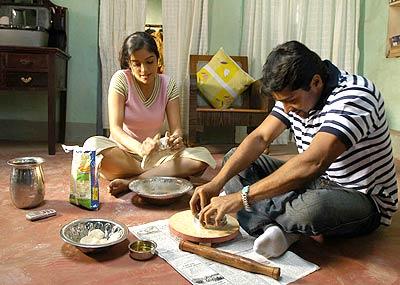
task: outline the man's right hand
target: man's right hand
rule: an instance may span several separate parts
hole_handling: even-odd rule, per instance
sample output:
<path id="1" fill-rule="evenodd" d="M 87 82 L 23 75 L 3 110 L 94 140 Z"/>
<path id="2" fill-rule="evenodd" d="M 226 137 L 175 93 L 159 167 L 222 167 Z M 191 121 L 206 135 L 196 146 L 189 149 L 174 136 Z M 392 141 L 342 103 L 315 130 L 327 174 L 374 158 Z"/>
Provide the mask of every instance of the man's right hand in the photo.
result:
<path id="1" fill-rule="evenodd" d="M 190 207 L 193 214 L 194 215 L 198 213 L 206 206 L 210 203 L 211 198 L 218 196 L 221 190 L 221 188 L 211 181 L 207 183 L 196 188 L 192 197 L 190 201 Z"/>

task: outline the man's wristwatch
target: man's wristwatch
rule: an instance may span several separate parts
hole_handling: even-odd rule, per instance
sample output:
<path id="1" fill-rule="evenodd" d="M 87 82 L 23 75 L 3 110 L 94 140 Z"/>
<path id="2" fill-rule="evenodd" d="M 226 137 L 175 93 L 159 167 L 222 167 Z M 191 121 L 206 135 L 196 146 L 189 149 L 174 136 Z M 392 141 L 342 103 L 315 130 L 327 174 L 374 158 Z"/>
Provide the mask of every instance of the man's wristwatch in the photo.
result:
<path id="1" fill-rule="evenodd" d="M 241 191 L 241 196 L 244 207 L 244 209 L 248 212 L 252 212 L 252 208 L 251 208 L 248 200 L 249 186 L 245 186 Z"/>

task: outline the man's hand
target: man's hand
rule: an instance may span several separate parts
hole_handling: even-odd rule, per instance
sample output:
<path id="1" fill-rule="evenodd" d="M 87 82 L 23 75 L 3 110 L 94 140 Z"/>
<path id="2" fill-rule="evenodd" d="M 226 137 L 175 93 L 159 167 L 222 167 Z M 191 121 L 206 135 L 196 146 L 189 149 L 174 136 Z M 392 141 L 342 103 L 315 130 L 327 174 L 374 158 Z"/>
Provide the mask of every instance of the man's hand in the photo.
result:
<path id="1" fill-rule="evenodd" d="M 196 188 L 192 197 L 190 201 L 190 206 L 191 210 L 194 215 L 198 214 L 199 222 L 205 225 L 214 225 L 219 226 L 225 214 L 228 213 L 236 212 L 242 208 L 243 206 L 241 198 L 240 193 L 236 193 L 224 196 L 218 196 L 221 190 L 222 189 L 212 182 L 207 183 Z"/>
<path id="2" fill-rule="evenodd" d="M 220 188 L 215 184 L 211 181 L 207 183 L 196 188 L 189 203 L 190 203 L 190 207 L 193 214 L 194 215 L 199 213 L 204 207 L 210 203 L 211 198 L 219 195 L 221 188 Z"/>
<path id="3" fill-rule="evenodd" d="M 220 226 L 224 216 L 228 213 L 235 213 L 241 209 L 243 205 L 241 198 L 240 192 L 239 192 L 227 195 L 215 197 L 211 198 L 210 203 L 201 210 L 199 214 L 199 220 L 203 225 L 207 225 Z"/>

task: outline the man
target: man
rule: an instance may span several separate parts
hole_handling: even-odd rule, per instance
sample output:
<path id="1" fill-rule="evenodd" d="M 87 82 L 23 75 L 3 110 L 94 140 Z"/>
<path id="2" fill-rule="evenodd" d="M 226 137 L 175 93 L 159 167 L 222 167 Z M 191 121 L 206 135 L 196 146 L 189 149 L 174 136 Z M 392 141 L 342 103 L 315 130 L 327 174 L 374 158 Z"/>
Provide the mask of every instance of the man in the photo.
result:
<path id="1" fill-rule="evenodd" d="M 271 94 L 277 102 L 271 113 L 258 128 L 248 135 L 236 150 L 231 150 L 225 157 L 223 168 L 212 181 L 197 188 L 189 204 L 193 213 L 199 212 L 199 220 L 206 224 L 218 224 L 226 213 L 236 212 L 240 225 L 250 234 L 257 237 L 253 249 L 266 257 L 275 257 L 284 253 L 300 234 L 311 236 L 338 236 L 347 237 L 365 234 L 375 230 L 381 224 L 390 225 L 391 219 L 398 206 L 396 178 L 388 127 L 385 116 L 383 98 L 373 83 L 362 76 L 352 75 L 338 69 L 329 61 L 322 61 L 318 55 L 299 42 L 290 41 L 276 47 L 269 55 L 263 68 L 263 85 L 266 94 Z M 294 135 L 299 154 L 285 163 L 263 154 L 263 150 L 289 126 Z M 218 196 L 223 189 L 227 195 Z"/>

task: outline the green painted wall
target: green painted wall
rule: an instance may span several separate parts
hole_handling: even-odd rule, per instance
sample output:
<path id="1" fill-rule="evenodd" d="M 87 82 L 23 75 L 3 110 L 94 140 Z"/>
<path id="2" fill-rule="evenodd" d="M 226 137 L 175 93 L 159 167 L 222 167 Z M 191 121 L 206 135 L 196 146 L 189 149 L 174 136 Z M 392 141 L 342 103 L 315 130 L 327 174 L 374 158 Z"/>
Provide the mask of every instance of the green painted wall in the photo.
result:
<path id="1" fill-rule="evenodd" d="M 214 54 L 221 46 L 228 54 L 237 55 L 239 54 L 241 38 L 241 33 L 243 6 L 243 0 L 209 0 L 209 54 Z"/>
<path id="2" fill-rule="evenodd" d="M 69 10 L 69 29 L 68 33 L 69 39 L 69 47 L 68 51 L 71 56 L 69 63 L 69 84 L 68 89 L 69 111 L 67 117 L 70 122 L 96 123 L 96 102 L 98 79 L 98 70 L 99 66 L 98 57 L 98 0 L 57 0 L 58 4 L 67 6 Z"/>
<path id="3" fill-rule="evenodd" d="M 147 0 L 146 13 L 146 24 L 162 24 L 162 5 L 161 0 Z"/>
<path id="4" fill-rule="evenodd" d="M 386 58 L 385 55 L 388 17 L 388 1 L 365 0 L 365 15 L 363 35 L 364 44 L 362 52 L 364 61 L 363 68 L 365 76 L 373 81 L 380 88 L 385 100 L 385 104 L 389 126 L 392 130 L 400 131 L 400 98 L 399 94 L 400 86 L 400 58 Z"/>
<path id="5" fill-rule="evenodd" d="M 64 6 L 68 8 L 69 15 L 68 38 L 69 53 L 71 57 L 68 68 L 67 120 L 70 123 L 88 124 L 92 125 L 94 134 L 95 130 L 97 111 L 98 81 L 99 62 L 98 57 L 98 14 L 99 0 L 53 0 L 55 4 Z M 67 130 L 73 137 L 80 136 L 72 130 Z"/>

